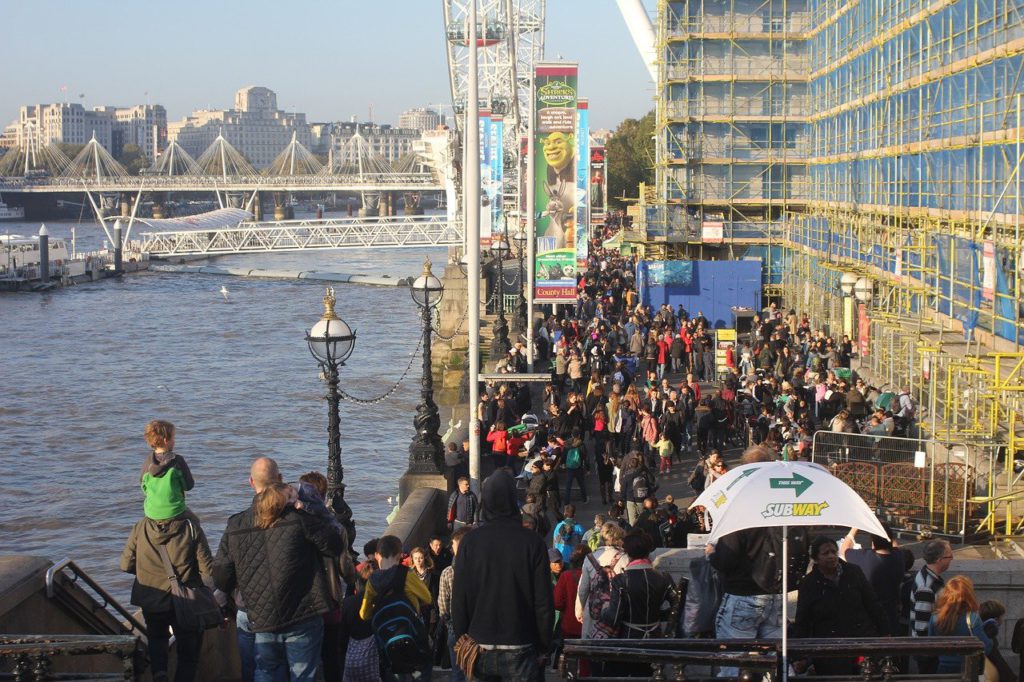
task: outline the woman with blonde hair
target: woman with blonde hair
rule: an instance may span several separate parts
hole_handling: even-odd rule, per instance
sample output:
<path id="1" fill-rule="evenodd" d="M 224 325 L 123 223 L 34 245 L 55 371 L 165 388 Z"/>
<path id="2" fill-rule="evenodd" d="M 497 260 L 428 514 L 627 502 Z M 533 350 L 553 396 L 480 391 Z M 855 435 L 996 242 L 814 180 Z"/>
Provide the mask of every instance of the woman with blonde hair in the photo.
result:
<path id="1" fill-rule="evenodd" d="M 278 482 L 269 485 L 261 492 L 256 495 L 254 503 L 254 525 L 260 529 L 266 529 L 272 527 L 281 516 L 285 508 L 297 500 L 295 489 L 286 484 Z"/>
<path id="2" fill-rule="evenodd" d="M 983 644 L 986 656 L 992 652 L 993 643 L 984 630 L 983 622 L 979 614 L 979 606 L 972 581 L 965 576 L 955 576 L 948 581 L 937 597 L 932 615 L 928 625 L 928 636 L 976 636 Z M 938 674 L 958 673 L 963 669 L 964 657 L 953 655 L 939 655 Z"/>
<path id="3" fill-rule="evenodd" d="M 575 608 L 576 617 L 582 622 L 582 639 L 594 638 L 596 619 L 610 596 L 610 573 L 615 576 L 624 570 L 629 561 L 628 557 L 622 548 L 624 533 L 622 527 L 613 522 L 605 522 L 600 531 L 602 546 L 587 556 L 583 564 L 576 597 Z"/>

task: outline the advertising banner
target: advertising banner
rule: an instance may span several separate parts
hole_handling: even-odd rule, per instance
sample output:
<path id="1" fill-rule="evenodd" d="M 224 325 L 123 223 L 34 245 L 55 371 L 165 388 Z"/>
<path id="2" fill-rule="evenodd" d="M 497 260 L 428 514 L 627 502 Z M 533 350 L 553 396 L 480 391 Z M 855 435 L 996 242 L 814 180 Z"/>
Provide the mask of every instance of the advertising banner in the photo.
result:
<path id="1" fill-rule="evenodd" d="M 534 294 L 536 301 L 546 303 L 573 303 L 576 299 L 576 267 L 577 145 L 576 138 L 578 65 L 561 63 L 538 63 L 535 68 L 534 107 L 535 117 L 535 173 L 534 182 L 537 212 L 536 227 L 536 284 Z"/>
<path id="2" fill-rule="evenodd" d="M 985 300 L 993 301 L 995 297 L 996 272 L 995 251 L 994 241 L 986 240 L 983 245 L 982 260 L 982 298 Z"/>
<path id="3" fill-rule="evenodd" d="M 490 175 L 492 185 L 488 195 L 491 202 L 491 209 L 493 232 L 502 232 L 506 229 L 504 211 L 504 148 L 503 144 L 504 138 L 504 120 L 498 116 L 492 116 L 489 143 L 490 151 L 491 171 Z"/>
<path id="4" fill-rule="evenodd" d="M 590 148 L 590 190 L 589 194 L 590 202 L 590 217 L 591 225 L 600 225 L 604 223 L 607 213 L 607 197 L 605 177 L 607 169 L 606 162 L 606 148 L 602 146 L 595 146 Z"/>
<path id="5" fill-rule="evenodd" d="M 578 271 L 586 266 L 588 256 L 590 219 L 589 214 L 590 205 L 589 198 L 589 119 L 588 100 L 579 98 L 577 105 L 578 114 L 576 135 L 577 145 L 576 157 L 577 161 L 576 232 L 576 262 Z"/>
<path id="6" fill-rule="evenodd" d="M 494 229 L 493 215 L 490 209 L 493 189 L 491 149 L 492 121 L 489 112 L 481 111 L 479 122 L 479 145 L 481 195 L 480 226 L 480 249 L 490 249 Z"/>
<path id="7" fill-rule="evenodd" d="M 858 337 L 859 353 L 861 357 L 868 357 L 870 346 L 870 330 L 871 324 L 866 305 L 861 302 L 858 306 Z"/>

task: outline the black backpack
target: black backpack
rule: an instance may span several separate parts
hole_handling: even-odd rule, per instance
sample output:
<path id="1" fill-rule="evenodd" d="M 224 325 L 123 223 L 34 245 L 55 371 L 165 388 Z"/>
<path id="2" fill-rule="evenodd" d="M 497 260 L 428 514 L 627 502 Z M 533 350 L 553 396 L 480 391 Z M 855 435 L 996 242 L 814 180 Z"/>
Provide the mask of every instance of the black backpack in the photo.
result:
<path id="1" fill-rule="evenodd" d="M 704 461 L 702 458 L 697 464 L 687 480 L 687 482 L 693 491 L 698 495 L 703 492 L 706 486 L 706 470 Z"/>
<path id="2" fill-rule="evenodd" d="M 748 534 L 747 558 L 752 580 L 766 593 L 771 594 L 781 593 L 782 585 L 782 533 L 780 528 L 755 529 Z M 806 572 L 809 561 L 806 529 L 790 527 L 788 532 L 789 542 L 789 556 L 788 587 L 790 591 L 797 589 L 800 581 Z"/>
<path id="3" fill-rule="evenodd" d="M 377 592 L 371 624 L 379 651 L 388 670 L 394 674 L 414 673 L 432 662 L 432 653 L 426 628 L 419 614 L 405 595 L 405 585 L 408 568 L 398 564 L 389 583 L 379 585 L 371 576 L 371 582 Z"/>

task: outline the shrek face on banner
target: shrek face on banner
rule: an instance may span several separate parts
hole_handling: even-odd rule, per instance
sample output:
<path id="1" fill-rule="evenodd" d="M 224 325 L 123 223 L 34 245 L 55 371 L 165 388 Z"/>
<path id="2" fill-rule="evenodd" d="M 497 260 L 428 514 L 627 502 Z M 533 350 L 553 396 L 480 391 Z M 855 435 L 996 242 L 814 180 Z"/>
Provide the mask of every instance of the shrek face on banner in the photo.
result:
<path id="1" fill-rule="evenodd" d="M 561 132 L 552 132 L 542 140 L 544 160 L 547 164 L 549 181 L 561 176 L 568 177 L 574 157 L 575 141 L 575 135 Z"/>

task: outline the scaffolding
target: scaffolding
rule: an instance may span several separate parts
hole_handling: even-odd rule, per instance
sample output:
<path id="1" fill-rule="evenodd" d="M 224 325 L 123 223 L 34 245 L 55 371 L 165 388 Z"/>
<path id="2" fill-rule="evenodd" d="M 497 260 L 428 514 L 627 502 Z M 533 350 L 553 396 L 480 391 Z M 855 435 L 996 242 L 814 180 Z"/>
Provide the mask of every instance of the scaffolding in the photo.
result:
<path id="1" fill-rule="evenodd" d="M 1021 163 L 1024 158 L 1024 0 L 660 0 L 658 22 L 657 199 L 643 208 L 642 238 L 650 252 L 667 258 L 763 258 L 765 295 L 808 314 L 816 327 L 861 338 L 863 369 L 890 389 L 909 388 L 923 408 L 922 428 L 936 442 L 970 448 L 971 465 L 980 475 L 969 502 L 984 516 L 975 531 L 1010 534 L 1022 530 L 1021 485 L 1013 460 L 1024 459 L 1024 253 Z M 868 279 L 872 290 L 871 303 L 855 307 L 841 297 L 840 281 L 845 273 Z"/>
<path id="2" fill-rule="evenodd" d="M 749 244 L 768 249 L 781 230 L 785 211 L 800 208 L 807 195 L 805 160 L 810 151 L 806 120 L 810 111 L 807 90 L 808 60 L 806 36 L 810 17 L 805 0 L 662 0 L 659 5 L 658 38 L 659 72 L 657 181 L 665 215 L 649 224 L 662 224 L 665 239 L 691 244 L 690 254 L 697 257 L 745 257 Z"/>
<path id="3" fill-rule="evenodd" d="M 1024 453 L 1022 421 L 1024 372 L 1021 278 L 1024 274 L 1024 242 L 1021 230 L 1022 95 L 1024 87 L 1024 0 L 891 0 L 869 3 L 856 0 L 809 0 L 811 26 L 807 34 L 810 63 L 806 205 L 787 214 L 780 293 L 788 305 L 806 310 L 814 322 L 837 334 L 852 328 L 840 296 L 840 276 L 849 272 L 872 282 L 871 303 L 859 315 L 870 322 L 854 332 L 861 337 L 864 369 L 891 389 L 910 388 L 923 409 L 922 426 L 936 442 L 966 444 L 978 469 L 990 474 L 980 479 L 972 501 L 986 510 L 978 529 L 1008 534 L 1021 532 L 1020 479 L 1013 462 Z"/>

